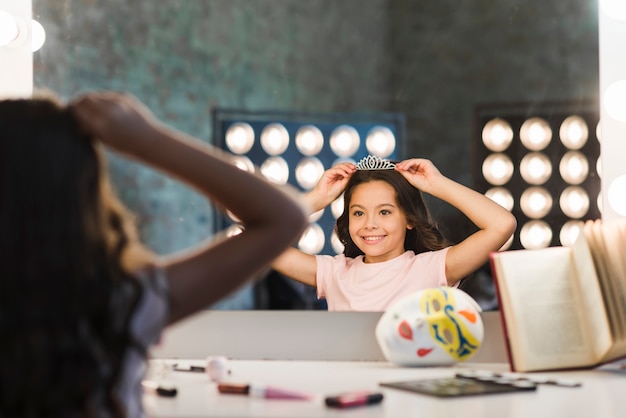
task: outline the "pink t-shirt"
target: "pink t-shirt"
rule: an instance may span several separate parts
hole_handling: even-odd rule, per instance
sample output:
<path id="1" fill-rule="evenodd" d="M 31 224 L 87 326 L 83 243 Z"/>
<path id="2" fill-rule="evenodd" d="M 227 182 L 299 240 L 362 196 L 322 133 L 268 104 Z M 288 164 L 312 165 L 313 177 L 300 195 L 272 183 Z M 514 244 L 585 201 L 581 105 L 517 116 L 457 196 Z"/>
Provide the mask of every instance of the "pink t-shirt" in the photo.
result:
<path id="1" fill-rule="evenodd" d="M 316 256 L 317 266 L 316 284 L 318 298 L 326 298 L 329 311 L 384 311 L 397 300 L 410 293 L 423 289 L 448 285 L 445 273 L 445 259 L 449 247 L 441 250 L 416 254 L 411 251 L 407 251 L 401 255 L 391 260 L 378 263 L 363 263 L 363 256 L 349 258 L 342 255 L 333 256 L 323 255 Z"/>

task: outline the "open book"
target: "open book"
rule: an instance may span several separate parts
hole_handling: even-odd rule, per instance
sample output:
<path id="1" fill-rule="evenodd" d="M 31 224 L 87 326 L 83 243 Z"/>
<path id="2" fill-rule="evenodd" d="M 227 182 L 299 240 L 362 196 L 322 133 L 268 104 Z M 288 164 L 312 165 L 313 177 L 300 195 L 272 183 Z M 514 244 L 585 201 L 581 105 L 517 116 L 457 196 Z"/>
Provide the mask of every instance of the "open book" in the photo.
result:
<path id="1" fill-rule="evenodd" d="M 515 250 L 491 253 L 490 261 L 499 303 L 511 370 L 522 372 L 592 367 L 626 357 L 626 220 L 604 222 L 598 221 L 586 222 L 575 243 L 570 247 L 553 247 L 536 250 Z"/>

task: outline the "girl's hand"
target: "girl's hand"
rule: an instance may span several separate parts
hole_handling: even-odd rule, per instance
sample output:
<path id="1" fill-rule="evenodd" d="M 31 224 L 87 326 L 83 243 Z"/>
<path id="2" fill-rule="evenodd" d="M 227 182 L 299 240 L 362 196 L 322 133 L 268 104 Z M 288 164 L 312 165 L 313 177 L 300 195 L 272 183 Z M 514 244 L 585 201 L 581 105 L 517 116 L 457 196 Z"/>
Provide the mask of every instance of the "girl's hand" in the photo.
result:
<path id="1" fill-rule="evenodd" d="M 430 194 L 436 180 L 441 179 L 443 176 L 430 160 L 418 158 L 413 158 L 397 163 L 395 169 L 401 173 L 415 188 Z"/>
<path id="2" fill-rule="evenodd" d="M 69 104 L 69 108 L 76 118 L 84 133 L 97 138 L 110 147 L 120 152 L 133 154 L 139 152 L 150 138 L 150 133 L 157 129 L 159 123 L 149 110 L 133 96 L 126 94 L 106 91 L 86 94 L 75 99 Z"/>
<path id="3" fill-rule="evenodd" d="M 356 165 L 349 162 L 344 162 L 336 165 L 326 170 L 316 185 L 307 195 L 310 204 L 314 212 L 323 208 L 332 202 L 344 191 L 349 179 L 356 170 Z"/>

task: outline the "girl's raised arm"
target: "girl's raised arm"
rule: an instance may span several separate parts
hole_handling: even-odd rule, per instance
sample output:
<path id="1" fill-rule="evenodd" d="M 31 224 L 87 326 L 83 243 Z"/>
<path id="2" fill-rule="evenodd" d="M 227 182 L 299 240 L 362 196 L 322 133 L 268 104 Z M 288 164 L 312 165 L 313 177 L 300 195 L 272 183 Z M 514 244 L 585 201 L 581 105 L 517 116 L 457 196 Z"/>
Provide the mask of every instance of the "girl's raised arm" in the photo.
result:
<path id="1" fill-rule="evenodd" d="M 351 163 L 345 162 L 336 165 L 325 171 L 322 177 L 314 188 L 303 196 L 302 199 L 313 213 L 323 209 L 335 200 L 342 193 L 346 186 L 349 179 L 356 169 L 355 165 Z M 317 264 L 315 256 L 303 252 L 294 248 L 290 248 L 273 261 L 272 266 L 275 270 L 290 278 L 315 287 L 316 283 Z"/>
<path id="2" fill-rule="evenodd" d="M 429 160 L 416 158 L 397 163 L 395 168 L 402 173 L 413 186 L 442 200 L 457 208 L 471 220 L 479 229 L 460 243 L 453 246 L 449 249 L 446 259 L 446 273 L 448 284 L 452 285 L 476 270 L 488 261 L 490 252 L 499 250 L 515 231 L 516 225 L 516 219 L 511 213 L 498 204 L 481 194 L 442 175 Z"/>
<path id="3" fill-rule="evenodd" d="M 202 142 L 165 126 L 157 121 L 143 105 L 131 96 L 110 92 L 87 94 L 73 102 L 70 106 L 86 133 L 98 138 L 113 150 L 162 170 L 188 184 L 237 216 L 244 223 L 245 231 L 235 237 L 214 239 L 209 243 L 202 243 L 180 253 L 160 260 L 169 280 L 171 299 L 170 323 L 184 317 L 217 301 L 236 289 L 263 269 L 301 234 L 306 224 L 305 212 L 291 193 L 272 185 L 261 177 L 242 171 L 229 162 L 217 150 Z"/>

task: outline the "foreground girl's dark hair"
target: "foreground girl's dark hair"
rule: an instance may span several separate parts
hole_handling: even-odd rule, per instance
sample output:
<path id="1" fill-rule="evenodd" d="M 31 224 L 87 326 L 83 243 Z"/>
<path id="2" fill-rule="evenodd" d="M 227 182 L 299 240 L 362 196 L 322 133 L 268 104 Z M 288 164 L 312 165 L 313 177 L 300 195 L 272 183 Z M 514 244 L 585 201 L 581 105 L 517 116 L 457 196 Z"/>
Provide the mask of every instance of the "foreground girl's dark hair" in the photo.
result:
<path id="1" fill-rule="evenodd" d="M 0 101 L 0 342 L 0 417 L 71 416 L 100 416 L 103 410 L 114 416 L 124 416 L 123 408 L 111 389 L 119 377 L 124 350 L 129 345 L 128 322 L 139 297 L 139 289 L 124 260 L 135 249 L 140 249 L 131 219 L 109 188 L 101 149 L 90 139 L 81 134 L 72 115 L 53 99 Z"/>

